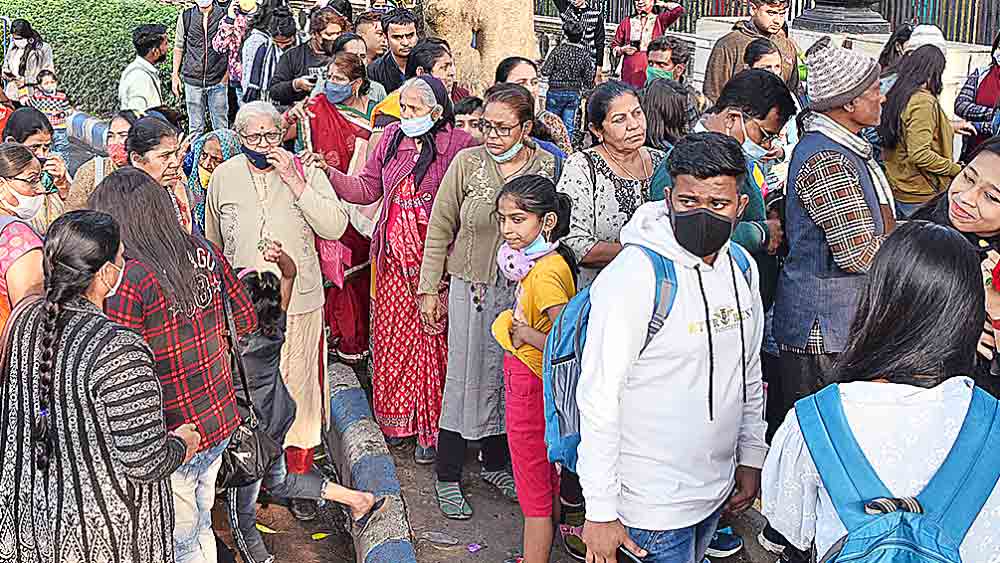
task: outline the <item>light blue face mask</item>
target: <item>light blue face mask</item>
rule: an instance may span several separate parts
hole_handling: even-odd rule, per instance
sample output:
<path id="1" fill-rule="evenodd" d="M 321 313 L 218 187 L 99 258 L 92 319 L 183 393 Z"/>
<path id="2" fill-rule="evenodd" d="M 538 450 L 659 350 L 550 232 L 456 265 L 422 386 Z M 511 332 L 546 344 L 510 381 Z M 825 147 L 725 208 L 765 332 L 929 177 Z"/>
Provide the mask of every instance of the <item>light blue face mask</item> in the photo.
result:
<path id="1" fill-rule="evenodd" d="M 530 256 L 548 252 L 551 246 L 545 238 L 544 233 L 540 232 L 537 238 L 529 245 L 523 249 L 523 254 Z"/>
<path id="2" fill-rule="evenodd" d="M 430 131 L 433 127 L 435 122 L 430 113 L 423 116 L 414 118 L 401 118 L 400 123 L 400 128 L 406 137 L 415 138 L 419 137 Z"/>
<path id="3" fill-rule="evenodd" d="M 496 155 L 488 151 L 487 152 L 494 161 L 500 164 L 502 164 L 510 161 L 516 157 L 524 146 L 523 141 L 518 141 L 509 149 L 499 155 Z"/>
<path id="4" fill-rule="evenodd" d="M 351 84 L 339 84 L 327 80 L 324 87 L 324 93 L 328 100 L 332 104 L 340 104 L 352 96 L 353 90 Z"/>
<path id="5" fill-rule="evenodd" d="M 747 158 L 758 164 L 765 175 L 769 173 L 773 165 L 773 161 L 769 160 L 765 161 L 764 157 L 769 151 L 751 140 L 746 130 L 745 117 L 741 117 L 742 128 L 743 128 L 744 141 L 742 145 L 742 149 Z"/>

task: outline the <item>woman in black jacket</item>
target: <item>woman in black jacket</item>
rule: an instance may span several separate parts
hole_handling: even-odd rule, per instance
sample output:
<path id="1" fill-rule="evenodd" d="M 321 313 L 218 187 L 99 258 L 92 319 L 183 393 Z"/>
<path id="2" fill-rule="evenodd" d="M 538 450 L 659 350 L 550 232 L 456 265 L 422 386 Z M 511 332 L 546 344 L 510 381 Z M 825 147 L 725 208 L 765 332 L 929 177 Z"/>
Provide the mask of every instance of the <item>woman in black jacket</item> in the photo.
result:
<path id="1" fill-rule="evenodd" d="M 993 273 L 1000 258 L 1000 135 L 983 143 L 960 174 L 953 180 L 947 192 L 938 195 L 914 213 L 910 220 L 925 220 L 951 227 L 962 233 L 975 247 L 983 263 L 987 310 L 987 319 L 978 349 L 976 383 L 996 396 L 1000 396 L 1000 355 L 998 351 L 996 335 L 1000 329 L 1000 292 L 995 288 L 1000 287 L 1000 280 L 992 281 Z"/>

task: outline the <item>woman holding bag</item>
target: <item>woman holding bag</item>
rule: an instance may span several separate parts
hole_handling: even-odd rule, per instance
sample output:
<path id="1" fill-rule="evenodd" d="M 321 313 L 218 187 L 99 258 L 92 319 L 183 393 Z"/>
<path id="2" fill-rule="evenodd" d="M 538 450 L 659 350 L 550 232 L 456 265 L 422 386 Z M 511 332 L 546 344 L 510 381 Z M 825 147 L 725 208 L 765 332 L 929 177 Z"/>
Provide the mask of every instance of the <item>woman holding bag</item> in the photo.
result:
<path id="1" fill-rule="evenodd" d="M 223 299 L 231 300 L 235 324 L 239 337 L 253 332 L 258 324 L 252 305 L 221 250 L 186 232 L 176 218 L 169 193 L 144 172 L 128 166 L 109 175 L 91 197 L 89 207 L 110 214 L 120 224 L 122 242 L 128 250 L 119 288 L 104 304 L 109 318 L 141 334 L 152 350 L 163 399 L 167 430 L 192 422 L 203 438 L 197 454 L 171 474 L 175 521 L 173 529 L 176 560 L 183 561 L 215 561 L 215 540 L 212 532 L 210 511 L 216 496 L 216 479 L 230 436 L 240 424 L 233 384 L 230 347 L 227 342 Z"/>

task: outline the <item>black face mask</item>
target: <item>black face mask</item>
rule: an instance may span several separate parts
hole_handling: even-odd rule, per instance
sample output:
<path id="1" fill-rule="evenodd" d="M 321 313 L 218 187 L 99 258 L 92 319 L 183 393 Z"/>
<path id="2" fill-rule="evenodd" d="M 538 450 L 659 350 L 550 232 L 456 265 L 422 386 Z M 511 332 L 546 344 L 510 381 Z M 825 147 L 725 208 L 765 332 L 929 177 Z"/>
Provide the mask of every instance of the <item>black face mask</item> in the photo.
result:
<path id="1" fill-rule="evenodd" d="M 703 258 L 713 255 L 720 251 L 730 237 L 734 229 L 734 222 L 727 217 L 714 213 L 709 210 L 703 208 L 685 212 L 678 212 L 671 210 L 671 222 L 676 240 L 682 247 L 696 256 Z"/>
<path id="2" fill-rule="evenodd" d="M 166 53 L 163 53 L 155 59 L 152 63 L 152 64 L 157 66 L 164 63 L 167 59 L 167 57 Z"/>

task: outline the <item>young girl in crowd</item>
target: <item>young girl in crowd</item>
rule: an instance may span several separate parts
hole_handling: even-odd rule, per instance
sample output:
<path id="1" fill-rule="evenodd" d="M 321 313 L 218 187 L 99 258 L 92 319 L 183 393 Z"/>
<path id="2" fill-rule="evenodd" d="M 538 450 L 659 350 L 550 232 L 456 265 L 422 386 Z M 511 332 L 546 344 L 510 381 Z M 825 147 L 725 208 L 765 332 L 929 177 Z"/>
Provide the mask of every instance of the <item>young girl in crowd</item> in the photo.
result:
<path id="1" fill-rule="evenodd" d="M 265 433 L 281 445 L 295 417 L 296 406 L 283 381 L 280 370 L 280 352 L 285 340 L 286 311 L 290 302 L 297 271 L 295 263 L 277 242 L 271 241 L 262 250 L 265 261 L 276 265 L 281 274 L 280 278 L 272 272 L 242 269 L 237 274 L 253 304 L 258 320 L 258 331 L 240 340 L 240 351 L 246 371 L 253 404 Z M 279 458 L 260 482 L 227 491 L 227 504 L 235 542 L 246 563 L 265 563 L 273 561 L 256 526 L 256 503 L 262 485 L 271 497 L 282 498 L 323 499 L 347 505 L 357 534 L 363 532 L 373 514 L 381 508 L 384 499 L 377 500 L 371 493 L 353 490 L 326 480 L 316 473 L 296 474 L 288 473 L 284 455 Z M 242 383 L 237 376 L 234 381 L 237 396 L 243 398 Z M 240 405 L 241 416 L 248 416 L 245 405 Z"/>
<path id="2" fill-rule="evenodd" d="M 498 264 L 504 275 L 518 284 L 514 309 L 502 312 L 492 327 L 494 336 L 506 352 L 504 362 L 507 430 L 517 496 L 525 519 L 522 557 L 509 561 L 519 563 L 542 563 L 548 561 L 558 512 L 559 477 L 553 464 L 549 463 L 544 438 L 545 430 L 542 375 L 542 353 L 547 335 L 563 307 L 576 293 L 576 262 L 570 249 L 559 244 L 558 240 L 569 233 L 570 197 L 558 192 L 550 179 L 536 175 L 517 177 L 505 185 L 497 197 L 496 210 L 504 242 L 498 252 Z"/>

